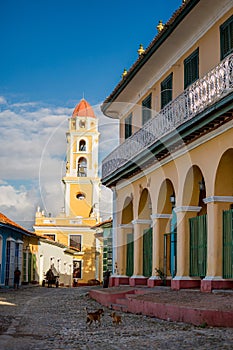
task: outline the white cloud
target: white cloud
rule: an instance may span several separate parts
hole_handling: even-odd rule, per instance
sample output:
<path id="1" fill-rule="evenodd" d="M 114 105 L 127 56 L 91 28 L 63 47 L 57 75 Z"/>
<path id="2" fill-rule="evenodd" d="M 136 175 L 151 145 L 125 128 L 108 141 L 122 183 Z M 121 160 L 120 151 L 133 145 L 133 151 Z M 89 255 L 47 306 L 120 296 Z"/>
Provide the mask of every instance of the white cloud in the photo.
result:
<path id="1" fill-rule="evenodd" d="M 35 189 L 27 189 L 22 185 L 18 190 L 12 186 L 8 185 L 2 185 L 0 188 L 0 204 L 1 212 L 6 215 L 11 219 L 19 221 L 24 221 L 24 220 L 28 221 L 33 219 L 34 215 L 33 211 L 35 210 L 35 199 L 37 198 L 37 194 Z"/>
<path id="2" fill-rule="evenodd" d="M 1 141 L 0 164 L 1 173 L 0 186 L 0 211 L 16 222 L 24 220 L 34 220 L 35 210 L 39 204 L 47 213 L 51 212 L 55 216 L 64 205 L 64 189 L 61 180 L 64 174 L 66 151 L 66 132 L 68 129 L 68 119 L 72 114 L 73 108 L 68 108 L 47 106 L 45 107 L 35 102 L 23 103 L 19 102 L 11 105 L 9 103 L 4 110 L 0 111 L 0 135 Z M 99 122 L 100 141 L 99 150 L 99 167 L 101 167 L 101 161 L 118 143 L 118 124 L 116 121 L 106 117 L 100 112 L 100 104 L 93 107 Z M 109 209 L 112 205 L 108 201 L 109 195 L 104 194 L 108 192 L 103 190 L 103 200 L 102 209 L 104 217 L 110 217 Z M 6 103 L 5 98 L 0 96 L 0 103 Z M 19 186 L 21 182 L 25 186 Z"/>
<path id="3" fill-rule="evenodd" d="M 2 96 L 0 96 L 0 104 L 7 104 L 7 103 L 6 99 Z"/>

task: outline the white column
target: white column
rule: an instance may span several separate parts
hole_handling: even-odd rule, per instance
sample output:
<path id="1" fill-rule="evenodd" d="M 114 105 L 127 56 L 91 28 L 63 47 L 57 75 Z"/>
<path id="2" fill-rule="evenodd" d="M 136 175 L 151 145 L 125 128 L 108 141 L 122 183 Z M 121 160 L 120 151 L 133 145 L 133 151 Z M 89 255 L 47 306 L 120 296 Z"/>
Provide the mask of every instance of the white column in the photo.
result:
<path id="1" fill-rule="evenodd" d="M 134 269 L 133 276 L 130 278 L 144 278 L 143 273 L 143 231 L 146 227 L 150 227 L 152 222 L 150 221 L 152 220 L 145 220 L 140 219 L 136 220 L 133 220 L 132 223 L 134 226 Z"/>
<path id="2" fill-rule="evenodd" d="M 112 275 L 117 275 L 117 200 L 116 202 L 117 197 L 116 188 L 114 187 L 112 187 L 113 195 L 113 212 L 112 231 Z"/>
<path id="3" fill-rule="evenodd" d="M 162 214 L 156 213 L 158 214 L 153 214 L 152 213 L 151 218 L 153 221 L 152 227 L 153 229 L 153 238 L 152 242 L 153 246 L 152 257 L 152 277 L 149 279 L 160 279 L 160 278 L 156 272 L 155 268 L 157 268 L 161 269 L 163 266 L 163 259 L 164 249 L 163 240 L 164 234 L 166 231 L 166 227 L 168 223 L 172 216 L 171 214 Z"/>

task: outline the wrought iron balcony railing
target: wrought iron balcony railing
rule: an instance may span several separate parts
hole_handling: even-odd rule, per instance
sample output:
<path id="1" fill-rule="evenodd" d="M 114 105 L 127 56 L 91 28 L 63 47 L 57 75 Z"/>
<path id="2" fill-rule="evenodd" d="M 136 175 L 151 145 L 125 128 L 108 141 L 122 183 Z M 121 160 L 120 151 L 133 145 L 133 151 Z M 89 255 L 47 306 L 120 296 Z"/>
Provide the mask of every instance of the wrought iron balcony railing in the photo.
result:
<path id="1" fill-rule="evenodd" d="M 149 147 L 159 139 L 180 126 L 187 121 L 191 119 L 219 100 L 225 95 L 229 94 L 233 88 L 233 54 L 228 56 L 218 65 L 203 77 L 194 83 L 175 99 L 168 104 L 158 113 L 152 118 L 140 129 L 110 153 L 102 162 L 102 179 L 106 178 L 129 161 L 134 159 L 142 151 Z"/>

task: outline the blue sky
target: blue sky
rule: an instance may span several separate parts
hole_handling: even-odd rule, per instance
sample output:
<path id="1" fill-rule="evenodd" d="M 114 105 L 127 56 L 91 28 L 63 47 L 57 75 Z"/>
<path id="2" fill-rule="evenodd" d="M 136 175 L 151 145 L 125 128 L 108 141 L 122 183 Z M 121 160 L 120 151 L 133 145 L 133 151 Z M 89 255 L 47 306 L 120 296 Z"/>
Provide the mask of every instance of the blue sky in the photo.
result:
<path id="1" fill-rule="evenodd" d="M 107 1 L 49 0 L 2 0 L 0 6 L 0 23 L 1 43 L 0 66 L 0 176 L 0 211 L 17 222 L 29 221 L 33 219 L 36 206 L 40 205 L 55 214 L 63 204 L 63 190 L 61 186 L 66 148 L 65 133 L 67 129 L 67 121 L 76 105 L 84 95 L 90 104 L 94 107 L 99 119 L 101 137 L 100 160 L 118 143 L 109 136 L 116 124 L 101 115 L 99 107 L 105 98 L 109 95 L 120 80 L 124 68 L 128 69 L 137 60 L 137 51 L 141 42 L 145 49 L 156 35 L 159 20 L 166 22 L 177 8 L 182 4 L 182 0 L 148 0 L 144 2 L 119 0 L 114 2 Z"/>

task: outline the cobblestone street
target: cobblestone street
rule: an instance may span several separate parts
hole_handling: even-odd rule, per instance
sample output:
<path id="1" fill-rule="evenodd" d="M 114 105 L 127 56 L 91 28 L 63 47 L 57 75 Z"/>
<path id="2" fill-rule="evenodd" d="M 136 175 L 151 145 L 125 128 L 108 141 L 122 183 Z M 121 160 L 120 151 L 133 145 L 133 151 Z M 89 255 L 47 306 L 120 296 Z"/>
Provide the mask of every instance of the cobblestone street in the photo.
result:
<path id="1" fill-rule="evenodd" d="M 90 310 L 95 310 L 101 306 L 96 302 L 88 297 L 88 292 L 91 287 L 68 288 L 52 288 L 31 287 L 18 290 L 0 291 L 0 348 L 9 350 L 18 349 L 32 350 L 41 349 L 84 349 L 106 349 L 110 350 L 117 349 L 157 349 L 203 349 L 233 349 L 233 329 L 200 327 L 179 323 L 164 321 L 145 316 L 126 313 L 118 313 L 122 315 L 122 324 L 117 326 L 113 325 L 109 309 L 105 308 L 101 326 L 94 325 L 86 326 L 86 315 L 85 306 Z"/>

